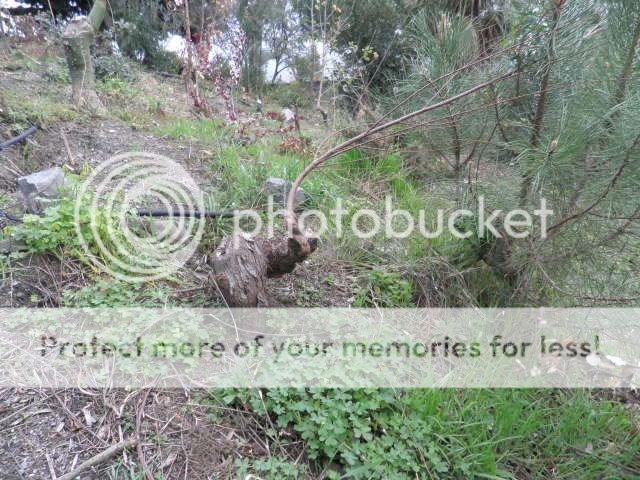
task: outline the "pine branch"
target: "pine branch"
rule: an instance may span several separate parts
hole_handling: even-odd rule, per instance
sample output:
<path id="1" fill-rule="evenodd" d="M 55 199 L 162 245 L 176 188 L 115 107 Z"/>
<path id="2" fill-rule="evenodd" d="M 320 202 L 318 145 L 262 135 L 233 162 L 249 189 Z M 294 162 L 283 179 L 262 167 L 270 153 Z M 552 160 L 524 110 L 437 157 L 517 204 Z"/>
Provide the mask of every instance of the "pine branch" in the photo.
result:
<path id="1" fill-rule="evenodd" d="M 640 41 L 640 18 L 639 16 L 635 29 L 632 41 L 627 52 L 626 61 L 620 74 L 616 91 L 613 98 L 613 107 L 621 104 L 625 101 L 628 84 L 631 80 L 638 44 Z M 574 210 L 583 192 L 589 173 L 589 160 L 592 149 L 592 145 L 586 145 L 584 162 L 585 168 L 585 174 L 580 180 L 569 202 L 569 211 Z M 619 114 L 619 110 L 615 110 L 612 115 L 607 117 L 604 123 L 606 132 L 611 133 L 615 117 Z M 599 136 L 598 141 L 600 148 L 605 148 L 608 136 L 604 133 Z"/>
<path id="2" fill-rule="evenodd" d="M 547 93 L 555 59 L 555 37 L 559 24 L 562 7 L 565 2 L 556 0 L 553 12 L 552 26 L 550 36 L 548 48 L 548 61 L 541 85 L 540 92 L 540 96 L 537 104 L 536 111 L 533 122 L 533 128 L 530 141 L 531 147 L 535 149 L 539 146 L 540 138 L 543 127 L 548 97 Z M 521 207 L 525 203 L 530 189 L 533 178 L 532 174 L 528 173 L 524 177 L 521 185 L 520 200 Z"/>
<path id="3" fill-rule="evenodd" d="M 631 162 L 631 155 L 633 151 L 640 142 L 640 134 L 638 134 L 632 145 L 628 148 L 622 163 L 602 194 L 586 208 L 581 211 L 563 218 L 547 229 L 548 237 L 554 236 L 559 228 L 564 225 L 583 216 L 591 211 L 605 199 L 613 189 L 621 177 L 623 172 Z"/>
<path id="4" fill-rule="evenodd" d="M 638 45 L 640 41 L 640 16 L 639 16 L 636 24 L 634 33 L 631 44 L 630 44 L 623 70 L 621 72 L 619 78 L 618 83 L 614 97 L 614 104 L 616 105 L 620 104 L 624 101 L 627 88 L 632 76 L 635 59 Z"/>

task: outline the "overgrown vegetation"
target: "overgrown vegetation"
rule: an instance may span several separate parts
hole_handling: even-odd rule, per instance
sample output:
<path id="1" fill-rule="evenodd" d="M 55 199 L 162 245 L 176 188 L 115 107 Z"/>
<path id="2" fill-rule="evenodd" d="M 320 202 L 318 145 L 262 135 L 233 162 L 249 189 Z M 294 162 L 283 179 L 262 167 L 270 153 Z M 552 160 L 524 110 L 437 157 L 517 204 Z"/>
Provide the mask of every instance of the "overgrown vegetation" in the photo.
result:
<path id="1" fill-rule="evenodd" d="M 531 478 L 599 478 L 627 476 L 626 468 L 636 461 L 640 445 L 624 408 L 611 401 L 594 399 L 586 392 L 488 391 L 432 391 L 278 389 L 265 391 L 236 391 L 215 393 L 221 403 L 250 407 L 255 413 L 272 416 L 274 423 L 270 434 L 276 451 L 279 442 L 284 441 L 281 429 L 290 427 L 304 439 L 311 458 L 329 478 L 366 478 L 411 479 L 423 474 L 433 478 L 510 478 L 525 474 Z M 260 463 L 253 471 L 274 475 L 283 466 L 279 461 L 269 468 Z M 302 473 L 295 470 L 288 470 L 290 476 Z"/>
<path id="2" fill-rule="evenodd" d="M 123 2 L 105 40 L 117 41 L 125 56 L 102 52 L 96 58 L 97 91 L 108 111 L 98 120 L 68 103 L 70 79 L 62 61 L 12 52 L 1 67 L 15 77 L 1 78 L 0 134 L 8 139 L 34 122 L 47 131 L 36 140 L 7 153 L 7 185 L 23 170 L 67 163 L 67 159 L 53 158 L 38 166 L 31 155 L 65 124 L 99 133 L 115 121 L 157 141 L 172 142 L 184 149 L 183 163 L 202 181 L 206 206 L 212 210 L 265 208 L 264 182 L 271 176 L 294 181 L 306 166 L 344 136 L 364 130 L 382 116 L 388 120 L 454 96 L 510 71 L 512 76 L 421 117 L 407 120 L 367 142 L 334 157 L 304 181 L 305 208 L 330 212 L 342 198 L 347 214 L 320 238 L 320 249 L 296 274 L 274 282 L 286 305 L 370 308 L 572 306 L 637 306 L 640 299 L 639 231 L 640 127 L 640 4 L 635 0 L 506 2 L 488 1 L 408 3 L 396 1 L 329 1 L 279 2 L 245 2 L 238 25 L 248 34 L 243 77 L 248 99 L 235 89 L 230 97 L 238 107 L 238 121 L 228 119 L 228 101 L 210 78 L 202 81 L 201 93 L 211 101 L 209 116 L 194 107 L 179 79 L 157 76 L 141 67 L 176 72 L 175 59 L 159 49 L 158 41 L 182 24 L 179 9 L 168 11 L 149 2 Z M 264 458 L 237 457 L 232 466 L 237 478 L 411 479 L 416 478 L 637 478 L 640 467 L 637 399 L 628 403 L 610 392 L 558 391 L 281 389 L 215 390 L 205 402 L 212 426 L 232 410 L 264 423 Z M 0 237 L 24 243 L 27 253 L 0 255 L 0 284 L 12 286 L 31 254 L 74 264 L 75 276 L 53 299 L 39 290 L 23 298 L 22 306 L 115 307 L 216 306 L 224 302 L 202 286 L 209 272 L 193 271 L 231 229 L 231 220 L 210 221 L 200 249 L 185 273 L 164 281 L 134 285 L 110 279 L 92 269 L 75 231 L 87 225 L 75 223 L 73 190 L 37 216 L 27 215 L 21 225 L 3 226 Z M 417 231 L 405 238 L 357 238 L 349 228 L 355 213 L 364 207 L 384 215 L 386 196 L 417 219 L 422 210 L 429 230 L 437 225 L 436 209 L 479 208 L 482 200 L 485 210 L 537 209 L 543 197 L 554 210 L 547 238 L 502 240 L 495 235 L 480 237 L 478 215 L 460 218 L 456 225 L 473 233 L 463 240 L 447 233 L 427 239 Z M 288 40 L 268 52 L 295 71 L 296 83 L 267 85 L 257 74 L 263 67 L 262 36 L 286 35 Z M 207 34 L 201 26 L 217 26 L 221 19 L 201 2 L 191 2 L 193 34 Z M 318 76 L 327 62 L 318 49 L 303 49 L 313 40 L 344 56 L 335 76 Z M 286 130 L 276 114 L 296 105 L 304 118 L 301 135 Z M 16 194 L 0 192 L 0 209 L 15 208 Z M 282 149 L 288 138 L 310 140 L 302 149 Z M 98 214 L 102 231 L 117 220 Z M 384 32 L 372 27 L 371 19 L 385 18 Z M 287 455 L 289 446 L 300 443 L 303 453 Z M 85 160 L 99 158 L 86 148 Z M 171 15 L 171 22 L 161 26 L 163 15 Z M 137 16 L 139 4 L 148 15 Z M 265 101 L 258 113 L 256 99 Z"/>

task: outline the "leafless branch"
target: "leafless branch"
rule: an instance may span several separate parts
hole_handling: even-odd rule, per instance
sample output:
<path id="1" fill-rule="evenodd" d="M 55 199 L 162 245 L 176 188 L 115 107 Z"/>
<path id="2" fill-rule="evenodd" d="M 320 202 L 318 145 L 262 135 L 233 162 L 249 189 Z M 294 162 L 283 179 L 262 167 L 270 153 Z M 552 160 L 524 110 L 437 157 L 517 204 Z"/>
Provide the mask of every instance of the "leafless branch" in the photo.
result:
<path id="1" fill-rule="evenodd" d="M 286 221 L 289 232 L 298 232 L 294 210 L 294 205 L 295 193 L 304 179 L 314 170 L 320 165 L 337 155 L 355 147 L 361 140 L 388 129 L 393 126 L 409 120 L 423 114 L 451 104 L 489 86 L 512 77 L 515 72 L 509 72 L 495 78 L 477 85 L 471 88 L 445 100 L 424 107 L 400 117 L 369 129 L 345 141 L 314 160 L 304 169 L 294 182 L 288 196 L 286 212 Z"/>

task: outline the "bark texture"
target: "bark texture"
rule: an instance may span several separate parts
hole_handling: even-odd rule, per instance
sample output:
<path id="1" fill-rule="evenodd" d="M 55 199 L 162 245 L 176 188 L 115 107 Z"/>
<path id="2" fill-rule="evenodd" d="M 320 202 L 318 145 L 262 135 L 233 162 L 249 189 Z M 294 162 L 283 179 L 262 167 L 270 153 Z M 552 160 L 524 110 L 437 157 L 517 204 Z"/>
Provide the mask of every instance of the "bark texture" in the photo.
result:
<path id="1" fill-rule="evenodd" d="M 106 14 L 106 0 L 96 0 L 88 17 L 80 17 L 73 20 L 65 27 L 62 35 L 65 53 L 72 83 L 72 101 L 78 110 L 88 110 L 93 113 L 102 113 L 104 108 L 95 91 L 95 75 L 90 53 L 90 49 L 96 33 L 99 29 Z"/>
<path id="2" fill-rule="evenodd" d="M 213 281 L 217 286 L 230 307 L 265 307 L 269 306 L 266 290 L 266 278 L 275 277 L 292 272 L 297 263 L 301 262 L 316 249 L 317 243 L 316 239 L 296 238 L 296 237 L 268 240 L 259 237 L 253 238 L 246 236 L 225 237 L 219 246 L 214 252 L 210 262 L 214 271 Z"/>

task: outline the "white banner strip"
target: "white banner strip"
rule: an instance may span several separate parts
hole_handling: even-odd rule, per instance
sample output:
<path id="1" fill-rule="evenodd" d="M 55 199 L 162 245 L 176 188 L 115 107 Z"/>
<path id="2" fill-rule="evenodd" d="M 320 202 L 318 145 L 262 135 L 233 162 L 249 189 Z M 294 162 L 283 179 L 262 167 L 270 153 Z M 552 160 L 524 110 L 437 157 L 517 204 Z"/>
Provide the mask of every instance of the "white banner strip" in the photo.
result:
<path id="1" fill-rule="evenodd" d="M 93 388 L 116 387 L 328 387 L 359 388 L 363 387 L 550 388 L 592 388 L 637 387 L 640 382 L 640 309 L 544 309 L 257 309 L 235 310 L 213 309 L 30 309 L 0 310 L 0 387 L 74 387 Z"/>

